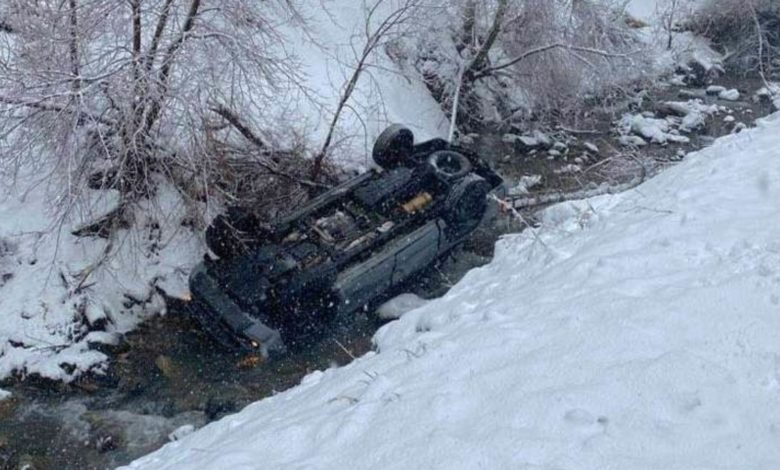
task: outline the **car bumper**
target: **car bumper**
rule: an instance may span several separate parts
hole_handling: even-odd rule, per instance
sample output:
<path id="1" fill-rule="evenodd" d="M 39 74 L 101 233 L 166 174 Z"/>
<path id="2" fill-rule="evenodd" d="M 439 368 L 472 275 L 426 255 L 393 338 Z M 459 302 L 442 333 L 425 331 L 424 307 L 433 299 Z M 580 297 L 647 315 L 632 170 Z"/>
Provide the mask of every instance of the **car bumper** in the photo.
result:
<path id="1" fill-rule="evenodd" d="M 209 334 L 228 348 L 259 352 L 266 357 L 275 353 L 283 353 L 286 349 L 279 331 L 264 323 L 259 319 L 246 313 L 230 298 L 219 287 L 217 283 L 208 273 L 204 265 L 199 265 L 193 271 L 190 277 L 190 287 L 192 298 L 188 305 L 188 310 L 191 316 L 196 319 Z"/>

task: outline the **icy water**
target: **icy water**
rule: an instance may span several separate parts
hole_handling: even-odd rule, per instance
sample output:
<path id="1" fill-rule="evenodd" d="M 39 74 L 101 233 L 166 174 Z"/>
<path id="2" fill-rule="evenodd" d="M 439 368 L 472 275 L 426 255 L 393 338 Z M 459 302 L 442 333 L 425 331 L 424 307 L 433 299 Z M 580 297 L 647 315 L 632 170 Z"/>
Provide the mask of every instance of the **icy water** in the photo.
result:
<path id="1" fill-rule="evenodd" d="M 371 338 L 381 323 L 372 315 L 365 313 L 331 327 L 318 342 L 303 351 L 268 361 L 258 357 L 229 354 L 218 348 L 172 303 L 168 315 L 152 319 L 126 338 L 122 345 L 106 351 L 111 357 L 108 371 L 104 377 L 89 377 L 70 385 L 41 382 L 31 379 L 1 385 L 13 392 L 13 398 L 0 402 L 0 469 L 104 469 L 127 463 L 206 423 L 237 411 L 252 402 L 294 386 L 310 371 L 346 364 L 371 349 Z M 544 180 L 538 190 L 575 189 L 590 182 L 601 183 L 608 175 L 620 177 L 620 171 L 572 176 L 555 171 L 570 163 L 566 158 L 554 159 L 521 153 L 502 141 L 503 130 L 485 129 L 473 143 L 511 183 L 522 175 L 539 174 Z M 522 230 L 524 222 L 493 215 L 475 235 L 452 255 L 426 271 L 409 290 L 428 298 L 441 295 L 471 268 L 489 262 L 495 240 L 503 233 Z M 674 160 L 680 151 L 688 152 L 709 144 L 716 137 L 731 132 L 735 122 L 726 122 L 724 114 L 709 119 L 706 128 L 691 136 L 691 144 L 646 147 L 639 150 L 638 156 L 660 168 Z M 616 142 L 611 123 L 623 112 L 597 112 L 581 127 L 596 132 L 574 136 L 579 141 L 589 141 L 603 150 L 598 158 L 606 162 L 625 151 Z M 755 118 L 770 113 L 769 105 L 751 101 L 752 92 L 761 87 L 759 80 L 723 79 L 718 84 L 737 87 L 744 92 L 744 101 L 727 102 L 706 96 L 705 101 L 729 107 L 737 122 L 752 123 Z M 679 87 L 651 91 L 640 110 L 651 110 L 660 101 L 681 100 Z"/>

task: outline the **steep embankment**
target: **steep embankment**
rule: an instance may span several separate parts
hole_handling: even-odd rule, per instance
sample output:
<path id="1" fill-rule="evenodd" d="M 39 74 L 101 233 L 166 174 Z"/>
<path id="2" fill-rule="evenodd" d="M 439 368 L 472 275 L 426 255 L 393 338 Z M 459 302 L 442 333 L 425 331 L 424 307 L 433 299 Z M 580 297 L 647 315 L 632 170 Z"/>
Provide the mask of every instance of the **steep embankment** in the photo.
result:
<path id="1" fill-rule="evenodd" d="M 409 468 L 669 468 L 737 468 L 772 469 L 780 467 L 780 408 L 780 152 L 780 115 L 774 114 L 755 129 L 718 140 L 712 147 L 691 155 L 680 165 L 627 193 L 555 206 L 546 211 L 543 227 L 501 240 L 493 263 L 470 273 L 448 294 L 384 327 L 375 337 L 379 349 L 342 368 L 312 373 L 296 388 L 254 404 L 134 463 L 131 468 Z"/>

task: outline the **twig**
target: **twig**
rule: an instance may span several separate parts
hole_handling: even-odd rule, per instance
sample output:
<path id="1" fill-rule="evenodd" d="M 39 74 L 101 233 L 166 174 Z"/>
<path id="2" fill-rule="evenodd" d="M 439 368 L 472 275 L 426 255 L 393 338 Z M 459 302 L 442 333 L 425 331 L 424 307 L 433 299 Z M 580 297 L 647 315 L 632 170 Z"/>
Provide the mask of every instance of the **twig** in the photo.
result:
<path id="1" fill-rule="evenodd" d="M 335 338 L 333 338 L 333 340 L 341 350 L 347 354 L 352 360 L 356 360 L 357 358 L 353 355 L 351 351 L 350 351 L 339 341 Z"/>
<path id="2" fill-rule="evenodd" d="M 543 246 L 549 250 L 550 248 L 546 245 L 533 228 L 522 215 L 515 208 L 510 201 L 506 201 L 499 198 L 492 193 L 489 197 L 496 201 L 503 210 L 508 211 L 512 215 L 522 222 L 530 231 L 536 240 Z"/>

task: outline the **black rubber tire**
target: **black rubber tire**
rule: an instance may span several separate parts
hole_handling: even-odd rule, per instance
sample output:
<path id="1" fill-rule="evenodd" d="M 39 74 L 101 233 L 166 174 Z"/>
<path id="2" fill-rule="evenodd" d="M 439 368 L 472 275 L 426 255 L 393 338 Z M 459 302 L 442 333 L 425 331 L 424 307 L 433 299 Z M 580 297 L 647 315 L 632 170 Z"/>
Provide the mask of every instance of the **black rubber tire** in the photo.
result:
<path id="1" fill-rule="evenodd" d="M 434 171 L 436 175 L 447 181 L 455 181 L 464 177 L 472 171 L 473 167 L 471 163 L 466 156 L 458 152 L 450 150 L 441 150 L 432 153 L 428 158 L 428 164 Z"/>
<path id="2" fill-rule="evenodd" d="M 452 235 L 458 238 L 466 236 L 478 227 L 487 210 L 487 199 L 490 189 L 489 183 L 478 175 L 470 175 L 455 185 L 446 199 L 443 216 Z"/>
<path id="3" fill-rule="evenodd" d="M 390 169 L 403 164 L 408 159 L 412 152 L 414 144 L 414 136 L 412 131 L 400 124 L 393 124 L 384 130 L 375 141 L 372 152 L 372 156 L 375 163 L 384 169 Z"/>

